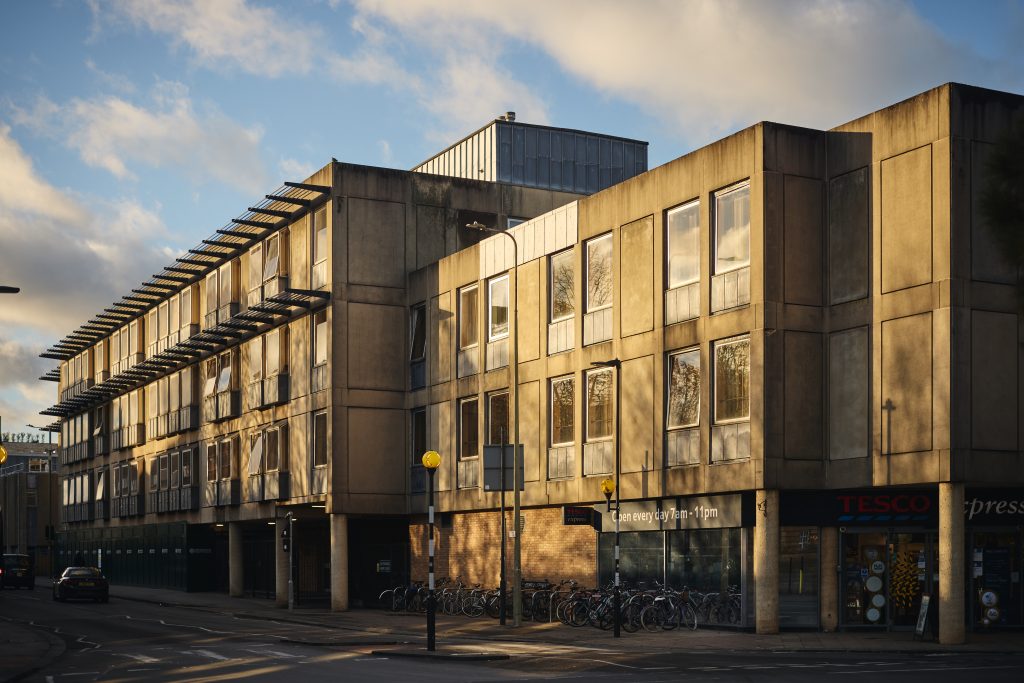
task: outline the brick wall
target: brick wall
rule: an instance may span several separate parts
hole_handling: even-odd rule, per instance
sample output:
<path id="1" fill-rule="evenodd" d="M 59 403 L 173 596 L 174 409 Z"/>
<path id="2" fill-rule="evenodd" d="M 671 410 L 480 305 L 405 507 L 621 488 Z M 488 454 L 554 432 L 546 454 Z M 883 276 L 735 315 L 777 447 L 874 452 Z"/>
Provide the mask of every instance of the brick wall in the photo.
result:
<path id="1" fill-rule="evenodd" d="M 588 586 L 596 585 L 597 553 L 597 533 L 590 526 L 563 526 L 561 507 L 521 510 L 526 526 L 521 538 L 523 578 L 527 580 L 546 579 L 556 583 L 570 578 Z M 451 527 L 442 529 L 435 524 L 435 577 L 460 577 L 468 584 L 480 583 L 487 588 L 498 585 L 500 566 L 500 513 L 496 511 L 451 514 Z M 426 516 L 421 516 L 410 523 L 411 575 L 414 580 L 426 580 L 427 573 Z M 506 549 L 508 579 L 511 580 L 513 543 L 509 537 Z M 509 509 L 506 514 L 507 531 L 512 529 L 512 513 Z"/>

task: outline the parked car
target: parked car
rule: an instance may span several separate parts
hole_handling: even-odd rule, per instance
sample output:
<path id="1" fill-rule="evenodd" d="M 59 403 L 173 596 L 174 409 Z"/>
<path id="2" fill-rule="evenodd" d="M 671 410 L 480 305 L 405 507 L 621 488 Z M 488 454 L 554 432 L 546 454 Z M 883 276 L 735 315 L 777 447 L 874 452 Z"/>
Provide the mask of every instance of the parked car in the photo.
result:
<path id="1" fill-rule="evenodd" d="M 30 556 L 21 554 L 4 554 L 0 560 L 0 589 L 11 587 L 25 587 L 31 590 L 35 588 L 35 573 L 33 564 Z"/>
<path id="2" fill-rule="evenodd" d="M 53 583 L 53 599 L 57 601 L 64 601 L 68 599 L 91 599 L 104 603 L 109 601 L 109 583 L 100 569 L 93 567 L 68 567 Z"/>

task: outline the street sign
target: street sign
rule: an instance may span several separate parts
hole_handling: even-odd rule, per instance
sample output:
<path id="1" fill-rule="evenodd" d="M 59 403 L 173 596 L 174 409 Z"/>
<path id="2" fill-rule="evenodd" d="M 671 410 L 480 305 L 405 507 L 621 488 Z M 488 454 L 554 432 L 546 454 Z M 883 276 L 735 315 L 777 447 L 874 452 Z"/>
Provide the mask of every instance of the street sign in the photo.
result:
<path id="1" fill-rule="evenodd" d="M 484 491 L 500 491 L 502 478 L 501 466 L 502 454 L 502 446 L 488 445 L 484 447 Z M 506 492 L 513 490 L 513 455 L 511 445 L 506 445 L 504 459 L 505 470 L 504 479 Z M 518 486 L 521 492 L 524 488 L 523 447 L 520 443 L 518 447 L 518 461 L 519 465 L 518 480 Z"/>

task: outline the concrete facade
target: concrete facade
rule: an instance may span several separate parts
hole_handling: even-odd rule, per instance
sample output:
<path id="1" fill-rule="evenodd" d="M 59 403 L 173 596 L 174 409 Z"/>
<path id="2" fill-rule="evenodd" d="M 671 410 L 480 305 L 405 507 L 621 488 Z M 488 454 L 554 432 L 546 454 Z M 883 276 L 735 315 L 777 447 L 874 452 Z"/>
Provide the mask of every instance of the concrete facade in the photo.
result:
<path id="1" fill-rule="evenodd" d="M 287 568 L 277 534 L 285 510 L 297 516 L 292 549 L 300 592 L 327 594 L 335 610 L 366 603 L 381 582 L 425 578 L 425 475 L 418 463 L 424 449 L 437 449 L 438 575 L 491 584 L 498 580 L 499 494 L 486 488 L 485 449 L 513 435 L 509 360 L 518 346 L 519 430 L 523 456 L 523 577 L 600 582 L 609 574 L 609 524 L 598 482 L 612 475 L 630 514 L 623 554 L 636 578 L 673 579 L 730 604 L 730 623 L 769 634 L 787 626 L 913 628 L 923 594 L 931 595 L 942 642 L 962 642 L 965 628 L 988 624 L 983 595 L 999 593 L 1005 607 L 994 619 L 1023 621 L 1021 585 L 988 578 L 1022 561 L 1021 515 L 996 513 L 1024 497 L 1022 335 L 1013 278 L 977 214 L 985 155 L 1024 108 L 1023 97 L 950 83 L 828 131 L 763 122 L 587 197 L 546 190 L 333 163 L 290 190 L 300 209 L 287 224 L 287 287 L 297 298 L 287 317 L 260 323 L 270 272 L 250 283 L 251 238 L 227 277 L 241 316 L 240 338 L 218 346 L 215 336 L 226 332 L 207 275 L 190 285 L 197 328 L 213 331 L 195 371 L 193 395 L 201 397 L 207 357 L 217 357 L 215 388 L 230 364 L 225 391 L 239 391 L 244 408 L 222 420 L 216 409 L 196 429 L 118 449 L 80 449 L 71 437 L 110 426 L 97 419 L 64 432 L 70 476 L 96 476 L 129 461 L 160 482 L 160 456 L 195 444 L 195 508 L 160 509 L 162 483 L 152 493 L 156 511 L 67 520 L 70 533 L 185 520 L 217 559 L 218 524 L 244 524 L 252 540 L 241 562 L 277 567 L 269 589 L 281 603 Z M 57 416 L 70 426 L 81 416 L 81 393 L 114 379 L 110 340 L 84 350 L 92 375 L 74 369 L 81 350 L 64 359 Z M 287 400 L 250 371 L 270 354 L 286 360 Z M 504 229 L 510 217 L 530 219 L 510 229 L 519 257 L 503 235 L 480 241 L 462 227 L 474 221 Z M 612 373 L 594 364 L 621 360 L 621 419 L 611 424 Z M 602 529 L 566 524 L 563 506 L 592 507 Z M 266 465 L 271 443 L 285 444 L 276 471 Z M 317 266 L 316 226 L 323 226 L 324 266 Z M 242 591 L 265 590 L 243 576 Z M 617 472 L 612 457 L 616 438 L 622 455 Z"/>

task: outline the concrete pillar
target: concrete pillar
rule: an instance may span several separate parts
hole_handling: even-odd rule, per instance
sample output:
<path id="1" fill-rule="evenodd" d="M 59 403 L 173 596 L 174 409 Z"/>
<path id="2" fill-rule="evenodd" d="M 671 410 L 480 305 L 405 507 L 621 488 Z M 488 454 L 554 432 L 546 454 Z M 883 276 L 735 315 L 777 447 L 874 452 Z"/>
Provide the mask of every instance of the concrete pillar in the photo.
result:
<path id="1" fill-rule="evenodd" d="M 349 558 L 347 514 L 330 514 L 331 542 L 331 561 L 330 565 L 331 587 L 331 611 L 345 611 L 349 609 Z"/>
<path id="2" fill-rule="evenodd" d="M 755 627 L 758 634 L 772 634 L 779 632 L 779 612 L 778 608 L 779 586 L 778 566 L 779 562 L 779 492 L 775 490 L 757 490 L 756 495 L 756 520 L 754 534 Z"/>
<path id="3" fill-rule="evenodd" d="M 964 483 L 939 483 L 939 494 L 939 643 L 948 645 L 963 644 L 966 638 L 965 627 L 965 579 L 964 560 L 965 542 Z"/>
<path id="4" fill-rule="evenodd" d="M 295 552 L 294 544 L 290 548 L 290 552 L 284 552 L 281 535 L 283 529 L 287 528 L 288 520 L 279 518 L 275 529 L 275 601 L 276 607 L 288 607 L 288 581 L 290 553 Z M 289 542 L 293 544 L 293 538 Z"/>
<path id="5" fill-rule="evenodd" d="M 837 567 L 839 555 L 838 550 L 838 529 L 834 527 L 822 527 L 820 535 L 820 543 L 819 547 L 820 559 L 819 575 L 820 579 L 820 624 L 823 631 L 828 632 L 836 631 L 838 624 L 839 606 L 839 585 Z"/>
<path id="6" fill-rule="evenodd" d="M 229 538 L 229 596 L 234 597 L 240 597 L 244 594 L 243 535 L 240 523 L 232 522 L 228 524 Z"/>

